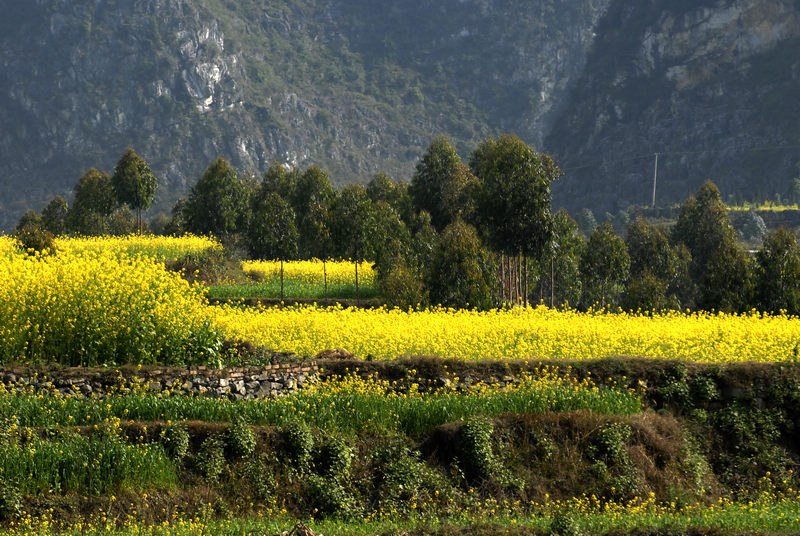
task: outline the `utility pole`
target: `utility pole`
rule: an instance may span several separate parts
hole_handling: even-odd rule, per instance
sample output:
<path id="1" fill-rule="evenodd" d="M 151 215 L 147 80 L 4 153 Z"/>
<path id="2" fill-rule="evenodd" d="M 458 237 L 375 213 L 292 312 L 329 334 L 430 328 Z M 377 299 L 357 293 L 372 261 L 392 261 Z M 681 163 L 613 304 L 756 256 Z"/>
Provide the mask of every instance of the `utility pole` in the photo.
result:
<path id="1" fill-rule="evenodd" d="M 656 188 L 658 168 L 658 159 L 659 153 L 655 153 L 654 170 L 653 184 L 652 201 L 652 208 L 655 208 L 656 196 Z"/>

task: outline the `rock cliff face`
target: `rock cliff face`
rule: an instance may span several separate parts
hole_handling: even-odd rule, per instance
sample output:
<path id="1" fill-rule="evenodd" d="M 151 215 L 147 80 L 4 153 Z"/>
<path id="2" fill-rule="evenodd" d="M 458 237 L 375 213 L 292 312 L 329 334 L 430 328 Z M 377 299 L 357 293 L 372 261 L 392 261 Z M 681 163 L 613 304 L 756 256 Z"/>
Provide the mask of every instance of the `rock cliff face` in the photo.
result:
<path id="1" fill-rule="evenodd" d="M 660 152 L 659 201 L 681 200 L 706 178 L 717 180 L 724 192 L 772 195 L 799 173 L 800 149 L 776 148 L 800 144 L 800 0 L 442 0 L 438 2 L 373 0 L 9 0 L 0 28 L 0 229 L 10 230 L 26 207 L 39 209 L 56 194 L 66 194 L 89 166 L 110 171 L 129 145 L 149 162 L 161 183 L 152 212 L 167 211 L 217 156 L 224 156 L 243 173 L 260 173 L 274 160 L 302 166 L 317 164 L 329 170 L 335 183 L 366 181 L 378 170 L 406 179 L 433 136 L 448 134 L 464 157 L 486 136 L 511 131 L 552 154 L 569 173 L 554 189 L 556 205 L 610 210 L 650 200 L 653 153 Z"/>
<path id="2" fill-rule="evenodd" d="M 598 37 L 582 75 L 578 78 L 569 99 L 569 106 L 554 123 L 546 144 L 569 174 L 554 190 L 556 203 L 573 208 L 587 207 L 610 211 L 651 202 L 655 154 L 660 153 L 658 163 L 657 204 L 679 203 L 707 179 L 715 180 L 726 198 L 774 198 L 775 194 L 785 194 L 792 178 L 800 176 L 800 3 L 795 0 L 714 0 L 666 2 L 652 0 L 643 2 L 614 1 L 597 30 Z"/>
<path id="3" fill-rule="evenodd" d="M 307 0 L 292 2 L 240 0 L 9 0 L 8 17 L 0 21 L 0 185 L 0 229 L 10 230 L 26 207 L 39 209 L 56 194 L 66 194 L 89 166 L 109 171 L 129 145 L 149 162 L 160 182 L 154 210 L 168 210 L 217 156 L 224 156 L 243 172 L 259 173 L 273 160 L 305 166 L 315 163 L 329 170 L 335 183 L 367 180 L 379 170 L 408 179 L 415 163 L 433 137 L 446 132 L 466 156 L 483 137 L 502 130 L 514 130 L 538 142 L 571 78 L 579 73 L 593 38 L 592 29 L 609 0 L 503 0 L 444 0 L 440 2 L 371 0 Z"/>

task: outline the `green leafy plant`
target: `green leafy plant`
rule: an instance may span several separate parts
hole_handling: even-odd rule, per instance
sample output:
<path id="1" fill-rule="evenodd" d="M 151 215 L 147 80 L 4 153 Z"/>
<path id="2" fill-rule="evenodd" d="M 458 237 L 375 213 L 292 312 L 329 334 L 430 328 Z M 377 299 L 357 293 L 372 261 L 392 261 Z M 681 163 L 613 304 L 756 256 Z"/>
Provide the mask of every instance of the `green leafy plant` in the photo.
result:
<path id="1" fill-rule="evenodd" d="M 173 459 L 177 461 L 181 460 L 187 455 L 189 448 L 189 431 L 183 426 L 177 426 L 170 426 L 163 430 L 161 438 L 165 452 Z"/>
<path id="2" fill-rule="evenodd" d="M 311 460 L 312 452 L 314 444 L 313 436 L 308 425 L 300 421 L 291 421 L 284 426 L 282 431 L 283 445 L 290 461 L 294 463 L 297 469 L 302 472 L 307 468 Z"/>
<path id="3" fill-rule="evenodd" d="M 325 476 L 340 477 L 345 476 L 348 474 L 353 456 L 353 451 L 343 440 L 337 437 L 331 437 L 321 444 L 316 450 L 314 457 L 314 468 L 320 474 Z"/>
<path id="4" fill-rule="evenodd" d="M 216 483 L 226 468 L 226 462 L 224 454 L 224 442 L 217 435 L 213 435 L 206 438 L 203 442 L 197 454 L 196 464 L 198 469 L 204 478 L 209 483 Z"/>
<path id="5" fill-rule="evenodd" d="M 492 422 L 482 417 L 473 417 L 464 422 L 459 430 L 459 443 L 464 470 L 468 477 L 472 479 L 489 478 L 497 467 L 497 462 L 492 449 L 491 439 L 494 429 Z"/>
<path id="6" fill-rule="evenodd" d="M 227 436 L 227 443 L 233 455 L 237 457 L 243 457 L 251 455 L 255 450 L 257 442 L 257 438 L 255 433 L 251 427 L 243 421 L 238 420 L 228 429 Z"/>

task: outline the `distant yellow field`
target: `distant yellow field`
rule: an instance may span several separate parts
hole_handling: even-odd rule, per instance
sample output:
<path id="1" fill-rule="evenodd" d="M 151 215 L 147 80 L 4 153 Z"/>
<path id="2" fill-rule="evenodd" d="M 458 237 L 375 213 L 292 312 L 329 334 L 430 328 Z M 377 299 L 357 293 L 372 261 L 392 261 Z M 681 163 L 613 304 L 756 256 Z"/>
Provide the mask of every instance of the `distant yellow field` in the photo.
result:
<path id="1" fill-rule="evenodd" d="M 215 324 L 231 336 L 248 339 L 260 345 L 304 355 L 312 355 L 326 348 L 344 348 L 359 356 L 386 359 L 406 355 L 427 355 L 469 359 L 593 359 L 611 356 L 632 356 L 677 359 L 707 362 L 759 361 L 783 361 L 793 359 L 800 336 L 800 320 L 793 317 L 754 314 L 736 315 L 703 313 L 691 314 L 672 312 L 650 316 L 621 313 L 601 314 L 551 310 L 543 306 L 484 312 L 438 309 L 411 312 L 385 309 L 324 308 L 302 306 L 298 307 L 243 310 L 227 307 L 212 310 Z"/>
<path id="2" fill-rule="evenodd" d="M 800 337 L 800 320 L 794 317 L 751 314 L 737 315 L 669 312 L 650 315 L 561 311 L 540 307 L 481 312 L 443 309 L 412 311 L 311 306 L 251 309 L 234 306 L 208 306 L 201 288 L 191 286 L 174 273 L 167 272 L 159 262 L 141 252 L 157 250 L 158 239 L 143 237 L 136 247 L 120 239 L 92 239 L 88 243 L 60 241 L 60 252 L 52 257 L 29 257 L 13 252 L 6 237 L 0 241 L 0 361 L 127 362 L 186 361 L 203 352 L 214 353 L 214 332 L 226 338 L 250 340 L 257 345 L 310 357 L 328 348 L 344 348 L 360 357 L 387 359 L 405 355 L 428 355 L 466 359 L 595 359 L 610 356 L 635 356 L 711 362 L 753 361 L 784 361 L 796 359 Z M 173 244 L 177 249 L 217 247 L 209 239 L 188 238 Z M 346 266 L 331 263 L 331 278 L 336 278 Z"/>
<path id="3" fill-rule="evenodd" d="M 337 261 L 329 260 L 324 263 L 318 259 L 292 261 L 284 262 L 284 277 L 312 286 L 323 286 L 326 276 L 328 285 L 332 286 L 354 284 L 355 278 L 355 263 L 351 261 Z M 243 270 L 247 273 L 257 273 L 266 278 L 280 276 L 280 261 L 246 261 L 242 262 Z M 365 287 L 375 285 L 375 275 L 370 262 L 360 262 L 359 267 L 359 284 Z"/>

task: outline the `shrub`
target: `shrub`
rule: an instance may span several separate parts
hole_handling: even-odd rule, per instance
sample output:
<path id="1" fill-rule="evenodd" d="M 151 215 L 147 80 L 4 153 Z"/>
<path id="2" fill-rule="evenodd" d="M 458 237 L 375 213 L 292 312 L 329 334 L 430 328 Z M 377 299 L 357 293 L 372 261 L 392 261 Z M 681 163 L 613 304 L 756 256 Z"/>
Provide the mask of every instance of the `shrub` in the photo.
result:
<path id="1" fill-rule="evenodd" d="M 4 482 L 0 481 L 0 521 L 4 521 L 19 517 L 22 513 L 22 497 L 18 488 L 9 482 Z"/>
<path id="2" fill-rule="evenodd" d="M 305 496 L 309 509 L 313 510 L 315 517 L 324 517 L 331 516 L 340 518 L 351 517 L 355 514 L 355 501 L 338 479 L 311 474 L 306 480 Z"/>
<path id="3" fill-rule="evenodd" d="M 189 431 L 183 426 L 171 426 L 162 431 L 162 442 L 165 452 L 174 460 L 179 461 L 187 455 L 189 448 Z"/>
<path id="4" fill-rule="evenodd" d="M 353 454 L 352 449 L 340 438 L 332 437 L 319 446 L 314 457 L 314 468 L 319 474 L 328 476 L 337 477 L 345 476 L 349 472 Z"/>
<path id="5" fill-rule="evenodd" d="M 370 457 L 370 463 L 374 477 L 375 491 L 379 505 L 385 504 L 397 507 L 415 497 L 429 469 L 419 460 L 418 453 L 403 445 L 387 445 L 377 448 Z"/>
<path id="6" fill-rule="evenodd" d="M 496 468 L 497 463 L 492 450 L 491 439 L 494 429 L 493 424 L 487 419 L 480 417 L 474 417 L 463 423 L 459 431 L 459 440 L 463 469 L 469 478 L 488 478 Z"/>
<path id="7" fill-rule="evenodd" d="M 311 431 L 307 424 L 300 421 L 293 421 L 286 424 L 283 428 L 282 432 L 284 449 L 290 460 L 296 464 L 297 469 L 302 472 L 306 469 L 311 459 L 314 442 Z"/>
<path id="8" fill-rule="evenodd" d="M 604 461 L 610 465 L 627 461 L 627 454 L 624 448 L 627 441 L 631 435 L 631 429 L 629 425 L 619 422 L 611 422 L 603 425 L 597 433 L 590 446 L 589 451 L 589 455 L 594 459 L 600 461 Z"/>
<path id="9" fill-rule="evenodd" d="M 559 512 L 552 518 L 549 529 L 550 536 L 577 536 L 580 534 L 577 521 L 574 515 L 564 512 Z"/>
<path id="10" fill-rule="evenodd" d="M 244 465 L 242 471 L 242 476 L 246 479 L 249 484 L 253 498 L 257 500 L 266 501 L 272 497 L 274 478 L 270 473 L 267 465 L 261 457 L 247 460 Z"/>
<path id="11" fill-rule="evenodd" d="M 226 462 L 224 454 L 224 443 L 218 436 L 208 436 L 203 442 L 198 452 L 196 463 L 198 469 L 208 483 L 216 483 L 219 479 L 226 467 Z"/>
<path id="12" fill-rule="evenodd" d="M 238 421 L 229 427 L 227 435 L 228 445 L 232 454 L 237 457 L 243 457 L 251 455 L 255 450 L 257 440 L 256 435 L 249 425 L 242 421 Z"/>

